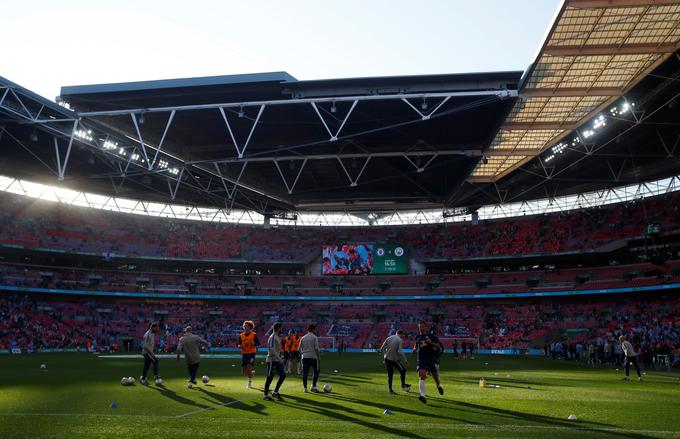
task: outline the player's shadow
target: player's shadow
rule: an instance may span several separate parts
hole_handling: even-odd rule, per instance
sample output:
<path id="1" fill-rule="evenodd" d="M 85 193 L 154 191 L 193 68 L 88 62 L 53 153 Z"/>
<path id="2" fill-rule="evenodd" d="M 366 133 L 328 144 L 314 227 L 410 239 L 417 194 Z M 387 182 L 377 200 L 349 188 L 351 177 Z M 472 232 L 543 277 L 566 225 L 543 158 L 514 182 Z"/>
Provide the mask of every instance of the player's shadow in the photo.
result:
<path id="1" fill-rule="evenodd" d="M 510 378 L 486 374 L 480 374 L 480 377 L 483 376 L 487 378 L 487 380 L 496 382 L 517 384 L 534 385 L 549 387 L 558 387 L 562 386 L 561 384 L 519 380 Z M 451 378 L 447 377 L 445 381 L 456 381 L 473 384 L 477 384 L 479 381 L 479 377 L 471 376 L 465 376 L 461 378 Z M 513 386 L 507 385 L 509 387 Z"/>
<path id="2" fill-rule="evenodd" d="M 416 410 L 404 408 L 400 406 L 393 406 L 392 411 L 396 413 L 397 412 L 417 416 L 440 419 L 450 421 L 456 421 L 463 422 L 467 424 L 478 424 L 478 423 L 465 419 L 442 415 L 422 410 Z M 340 396 L 336 393 L 327 395 L 328 397 L 337 400 L 357 404 L 375 407 L 381 410 L 385 408 L 385 405 L 391 405 L 383 402 L 378 403 L 378 402 L 371 401 L 355 398 Z M 408 396 L 405 393 L 404 396 Z M 398 396 L 394 397 L 398 399 Z"/>
<path id="3" fill-rule="evenodd" d="M 356 384 L 348 382 L 344 379 L 339 377 L 328 377 L 324 378 L 320 378 L 327 383 L 336 384 L 342 384 L 343 386 L 352 387 L 357 387 L 361 384 Z"/>
<path id="4" fill-rule="evenodd" d="M 144 386 L 150 389 L 154 390 L 158 392 L 163 396 L 185 405 L 195 406 L 201 408 L 208 408 L 209 406 L 199 404 L 199 403 L 188 398 L 186 398 L 169 389 L 163 385 L 153 387 L 151 386 Z"/>
<path id="5" fill-rule="evenodd" d="M 302 398 L 297 396 L 287 395 L 284 400 L 278 401 L 278 404 L 298 409 L 343 421 L 355 424 L 366 428 L 380 431 L 390 435 L 415 439 L 428 439 L 415 433 L 388 426 L 381 421 L 383 420 L 375 421 L 366 420 L 350 416 L 351 415 L 375 418 L 379 418 L 374 415 L 370 415 L 335 403 L 319 401 L 317 398 Z"/>
<path id="6" fill-rule="evenodd" d="M 321 375 L 320 377 L 324 379 L 341 379 L 344 381 L 353 381 L 361 383 L 365 383 L 372 382 L 372 379 L 353 375 L 337 374 L 339 375 Z"/>
<path id="7" fill-rule="evenodd" d="M 539 391 L 541 390 L 535 388 L 527 389 L 527 385 L 518 385 L 508 384 L 508 380 L 497 379 L 495 376 L 492 381 L 502 383 L 502 387 L 515 388 L 528 390 Z M 478 379 L 467 379 L 447 378 L 446 381 L 450 381 L 459 382 L 467 384 L 478 384 Z M 527 382 L 529 383 L 524 384 L 541 385 L 543 384 L 531 383 Z M 513 382 L 522 383 L 518 381 L 510 381 Z"/>
<path id="8" fill-rule="evenodd" d="M 449 400 L 436 398 L 437 401 L 447 403 L 457 408 L 464 407 L 478 413 L 486 413 L 490 415 L 511 419 L 526 421 L 536 424 L 545 424 L 572 430 L 577 431 L 584 431 L 617 437 L 642 438 L 650 438 L 652 437 L 638 433 L 627 433 L 622 428 L 620 431 L 616 425 L 592 421 L 583 421 L 576 423 L 549 416 L 516 411 L 460 401 Z M 615 432 L 611 428 L 617 428 Z"/>
<path id="9" fill-rule="evenodd" d="M 199 387 L 197 390 L 204 393 L 206 397 L 204 397 L 205 400 L 225 408 L 234 408 L 240 410 L 244 410 L 250 413 L 256 413 L 261 415 L 268 416 L 268 413 L 264 412 L 265 407 L 263 404 L 256 402 L 252 399 L 243 401 L 228 397 Z"/>

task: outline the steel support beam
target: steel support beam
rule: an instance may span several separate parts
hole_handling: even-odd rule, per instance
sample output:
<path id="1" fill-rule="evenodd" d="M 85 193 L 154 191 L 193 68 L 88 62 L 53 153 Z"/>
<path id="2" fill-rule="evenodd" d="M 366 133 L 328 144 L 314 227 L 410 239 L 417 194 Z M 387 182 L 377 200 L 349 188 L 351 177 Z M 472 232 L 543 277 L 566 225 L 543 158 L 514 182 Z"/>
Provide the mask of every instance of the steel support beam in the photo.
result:
<path id="1" fill-rule="evenodd" d="M 337 158 L 337 159 L 349 180 L 350 180 L 350 187 L 355 187 L 358 185 L 358 181 L 362 175 L 368 164 L 371 159 L 371 156 L 368 156 L 359 172 L 355 178 L 352 177 L 345 166 L 342 160 L 343 159 Z"/>
<path id="2" fill-rule="evenodd" d="M 421 120 L 425 121 L 430 119 L 451 97 L 447 96 L 437 105 L 429 112 L 425 113 L 420 110 L 415 106 L 406 98 L 402 98 L 402 101 L 405 103 L 417 113 L 421 116 Z M 424 96 L 423 100 L 427 99 Z"/>
<path id="3" fill-rule="evenodd" d="M 323 154 L 276 156 L 266 156 L 245 157 L 241 159 L 235 158 L 222 159 L 199 161 L 190 161 L 184 164 L 188 165 L 222 163 L 265 162 L 299 160 L 304 158 L 310 160 L 334 160 L 339 158 L 344 159 L 373 157 L 371 158 L 400 157 L 406 156 L 410 157 L 439 155 L 440 156 L 453 156 L 480 157 L 485 153 L 480 149 L 458 149 L 455 150 L 402 151 L 384 152 L 349 153 L 345 154 Z M 513 155 L 501 152 L 497 155 Z"/>
<path id="4" fill-rule="evenodd" d="M 142 151 L 147 168 L 151 171 L 151 166 L 143 139 L 139 126 L 139 124 L 135 113 L 131 113 L 131 118 L 133 122 Z"/>
<path id="5" fill-rule="evenodd" d="M 75 135 L 79 123 L 78 119 L 73 122 L 73 126 L 66 153 L 63 163 L 59 170 L 59 174 L 58 179 L 63 182 L 65 173 L 70 156 Z M 58 154 L 58 149 L 57 152 Z"/>
<path id="6" fill-rule="evenodd" d="M 298 157 L 294 160 L 302 160 L 302 163 L 292 184 L 290 186 L 281 168 L 277 162 L 284 160 L 275 160 L 274 163 L 288 191 L 288 194 L 292 194 L 295 187 L 308 160 L 307 158 L 302 159 L 302 158 Z"/>
<path id="7" fill-rule="evenodd" d="M 149 163 L 148 170 L 152 170 L 153 166 L 155 166 L 159 154 L 161 150 L 167 134 L 172 123 L 176 112 L 175 110 L 171 111 L 163 133 L 158 145 L 157 145 L 155 154 L 154 155 L 153 161 Z"/>
<path id="8" fill-rule="evenodd" d="M 239 158 L 242 158 L 245 151 L 251 139 L 256 127 L 265 108 L 267 104 L 261 104 L 259 107 L 259 111 L 248 135 L 244 143 L 242 148 L 240 148 L 230 124 L 228 118 L 224 109 L 226 107 L 219 107 L 219 110 L 226 125 L 230 136 L 237 152 Z"/>
<path id="9" fill-rule="evenodd" d="M 517 97 L 517 90 L 498 89 L 498 90 L 459 91 L 432 93 L 405 93 L 347 96 L 343 97 L 303 98 L 256 101 L 232 102 L 222 103 L 159 107 L 104 111 L 80 112 L 79 117 L 117 116 L 143 112 L 149 113 L 160 112 L 168 112 L 173 110 L 182 111 L 228 108 L 236 108 L 258 106 L 297 105 L 301 104 L 339 102 L 394 100 L 422 98 L 470 97 L 493 96 L 500 98 Z"/>
<path id="10" fill-rule="evenodd" d="M 329 141 L 333 142 L 338 140 L 338 137 L 342 129 L 345 125 L 347 121 L 354 109 L 358 103 L 358 100 L 354 100 L 348 112 L 343 119 L 339 127 L 335 133 L 331 131 L 325 119 L 321 114 L 315 102 L 311 102 L 311 105 L 315 111 L 328 133 L 330 137 Z"/>

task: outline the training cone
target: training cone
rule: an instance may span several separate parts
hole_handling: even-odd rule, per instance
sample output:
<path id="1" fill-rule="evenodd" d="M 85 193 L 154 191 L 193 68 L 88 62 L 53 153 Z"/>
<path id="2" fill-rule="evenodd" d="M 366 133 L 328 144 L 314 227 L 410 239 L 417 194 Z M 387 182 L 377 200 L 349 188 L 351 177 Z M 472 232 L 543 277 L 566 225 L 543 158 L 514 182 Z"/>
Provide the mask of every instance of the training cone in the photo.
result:
<path id="1" fill-rule="evenodd" d="M 383 414 L 387 415 L 391 415 L 392 413 L 393 412 L 389 409 L 385 409 L 383 413 Z"/>
<path id="2" fill-rule="evenodd" d="M 116 402 L 112 402 L 110 405 L 110 408 L 118 408 L 118 404 Z"/>
<path id="3" fill-rule="evenodd" d="M 575 414 L 571 414 L 570 416 L 569 414 L 568 420 L 577 420 L 577 416 Z"/>
<path id="4" fill-rule="evenodd" d="M 479 387 L 482 388 L 486 387 L 487 383 L 485 378 L 481 377 L 479 381 Z"/>

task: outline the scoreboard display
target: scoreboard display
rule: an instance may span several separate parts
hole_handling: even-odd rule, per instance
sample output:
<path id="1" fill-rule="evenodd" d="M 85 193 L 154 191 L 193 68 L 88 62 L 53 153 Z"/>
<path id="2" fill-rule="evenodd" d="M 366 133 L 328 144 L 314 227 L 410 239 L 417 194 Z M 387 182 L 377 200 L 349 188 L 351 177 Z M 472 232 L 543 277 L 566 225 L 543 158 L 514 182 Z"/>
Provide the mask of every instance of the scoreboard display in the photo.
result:
<path id="1" fill-rule="evenodd" d="M 373 274 L 407 274 L 409 270 L 409 255 L 406 247 L 400 244 L 374 244 L 373 249 Z"/>

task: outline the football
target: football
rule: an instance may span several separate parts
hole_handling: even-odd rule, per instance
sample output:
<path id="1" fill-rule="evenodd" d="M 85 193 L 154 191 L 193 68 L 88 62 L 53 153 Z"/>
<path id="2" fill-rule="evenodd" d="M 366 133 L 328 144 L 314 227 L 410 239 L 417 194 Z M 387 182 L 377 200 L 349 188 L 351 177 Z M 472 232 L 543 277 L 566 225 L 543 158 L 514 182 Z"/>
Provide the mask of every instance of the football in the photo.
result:
<path id="1" fill-rule="evenodd" d="M 189 388 L 187 389 L 192 389 L 193 387 L 193 385 L 190 381 L 187 386 Z"/>
<path id="2" fill-rule="evenodd" d="M 202 378 L 202 382 L 204 383 L 208 383 L 210 379 L 207 375 L 204 375 Z"/>
<path id="3" fill-rule="evenodd" d="M 156 378 L 155 380 L 155 384 L 158 385 L 159 385 L 163 384 L 163 380 L 160 378 Z"/>
<path id="4" fill-rule="evenodd" d="M 120 385 L 126 386 L 130 384 L 127 377 L 123 377 L 120 382 L 122 384 Z"/>
<path id="5" fill-rule="evenodd" d="M 332 390 L 332 385 L 330 384 L 325 384 L 323 387 L 323 391 L 326 393 L 330 393 Z"/>
<path id="6" fill-rule="evenodd" d="M 130 385 L 134 384 L 136 380 L 135 379 L 134 377 L 128 377 L 128 381 Z"/>
<path id="7" fill-rule="evenodd" d="M 44 369 L 43 370 L 47 368 L 48 367 L 44 364 L 41 364 L 40 367 L 40 369 Z"/>

